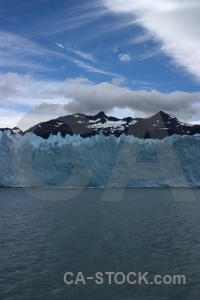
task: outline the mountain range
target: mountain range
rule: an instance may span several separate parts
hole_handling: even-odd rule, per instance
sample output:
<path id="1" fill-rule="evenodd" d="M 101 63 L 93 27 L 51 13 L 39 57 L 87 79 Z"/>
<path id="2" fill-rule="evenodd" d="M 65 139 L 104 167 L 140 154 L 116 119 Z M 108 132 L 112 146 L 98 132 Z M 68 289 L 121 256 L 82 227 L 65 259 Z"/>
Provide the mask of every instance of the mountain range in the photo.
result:
<path id="1" fill-rule="evenodd" d="M 32 132 L 36 135 L 46 139 L 52 134 L 56 135 L 60 132 L 63 137 L 67 134 L 71 135 L 78 134 L 84 138 L 96 135 L 101 133 L 106 136 L 114 135 L 114 136 L 118 137 L 122 134 L 129 135 L 144 139 L 148 138 L 157 139 L 162 139 L 173 134 L 182 135 L 193 135 L 200 132 L 200 125 L 187 124 L 180 121 L 175 117 L 164 112 L 160 111 L 154 115 L 148 118 L 136 118 L 128 117 L 121 119 L 107 115 L 102 111 L 95 115 L 87 115 L 79 113 L 64 116 L 34 125 L 34 126 L 23 132 L 18 127 L 10 128 L 0 128 L 0 131 L 9 130 L 14 134 L 18 133 L 23 135 L 27 132 Z"/>

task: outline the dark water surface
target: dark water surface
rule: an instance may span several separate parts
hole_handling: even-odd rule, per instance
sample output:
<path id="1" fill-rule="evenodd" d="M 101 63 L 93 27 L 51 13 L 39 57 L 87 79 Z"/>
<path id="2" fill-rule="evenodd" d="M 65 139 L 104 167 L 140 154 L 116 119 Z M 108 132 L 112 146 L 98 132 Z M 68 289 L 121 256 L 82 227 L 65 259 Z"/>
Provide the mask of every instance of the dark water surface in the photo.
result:
<path id="1" fill-rule="evenodd" d="M 0 189 L 0 299 L 15 300 L 44 300 L 48 299 L 99 300 L 165 299 L 200 299 L 200 189 L 189 190 L 183 189 L 151 188 L 130 188 L 125 190 L 121 189 L 106 190 L 102 189 L 65 189 L 61 190 L 53 189 L 30 189 Z M 77 284 L 66 285 L 63 279 L 64 273 L 69 272 L 74 273 L 74 281 L 78 272 L 82 272 L 85 277 L 94 276 L 96 272 L 122 272 L 126 274 L 130 272 L 149 272 L 150 279 L 157 275 L 186 275 L 186 285 L 171 284 L 147 285 L 145 283 L 132 285 L 126 282 L 120 285 L 113 282 L 109 286 L 107 277 L 105 275 L 103 284 L 96 284 L 94 280 L 86 280 L 85 286 L 81 281 Z"/>

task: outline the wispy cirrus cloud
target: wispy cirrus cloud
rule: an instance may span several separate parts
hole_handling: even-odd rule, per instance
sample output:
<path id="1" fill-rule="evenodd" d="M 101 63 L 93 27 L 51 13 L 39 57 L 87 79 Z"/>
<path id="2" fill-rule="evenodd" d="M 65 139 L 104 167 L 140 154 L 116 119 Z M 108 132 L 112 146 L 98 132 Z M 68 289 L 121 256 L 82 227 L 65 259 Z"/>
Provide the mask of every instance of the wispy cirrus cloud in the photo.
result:
<path id="1" fill-rule="evenodd" d="M 77 49 L 75 49 L 63 46 L 61 43 L 56 43 L 58 42 L 54 43 L 59 47 L 68 51 L 74 53 L 82 58 L 86 60 L 88 60 L 94 63 L 98 62 L 97 61 L 91 53 L 86 53 Z"/>
<path id="2" fill-rule="evenodd" d="M 21 36 L 9 32 L 1 31 L 0 34 L 0 66 L 4 68 L 8 68 L 17 67 L 20 69 L 25 69 L 30 71 L 41 70 L 46 71 L 52 69 L 47 58 L 49 57 L 65 58 L 64 54 L 49 49 L 44 47 L 37 43 Z"/>
<path id="3" fill-rule="evenodd" d="M 63 49 L 65 49 L 65 48 L 62 44 L 55 42 L 55 44 L 59 47 Z"/>
<path id="4" fill-rule="evenodd" d="M 139 44 L 147 42 L 151 40 L 152 38 L 152 36 L 148 33 L 146 32 L 139 35 L 135 36 L 134 37 L 129 39 L 128 43 L 133 45 L 135 44 Z"/>
<path id="5" fill-rule="evenodd" d="M 160 42 L 160 48 L 163 52 L 172 57 L 176 64 L 183 67 L 196 78 L 200 81 L 200 61 L 199 57 L 200 41 L 199 36 L 200 20 L 199 16 L 200 6 L 200 2 L 197 0 L 192 0 L 189 2 L 186 0 L 178 1 L 180 0 L 157 0 L 153 1 L 143 0 L 139 1 L 135 0 L 128 0 L 125 2 L 122 0 L 103 0 L 103 4 L 112 12 L 118 15 L 126 14 L 130 17 L 131 13 L 134 21 L 139 25 L 146 29 L 151 35 L 154 40 Z"/>
<path id="6" fill-rule="evenodd" d="M 40 20 L 40 24 L 36 24 L 42 35 L 47 36 L 63 34 L 64 32 L 68 32 L 72 30 L 76 30 L 77 29 L 86 27 L 95 22 L 95 23 L 101 18 L 108 14 L 107 10 L 102 6 L 100 1 L 95 1 L 94 3 L 90 1 L 83 1 L 85 2 L 78 1 L 77 3 L 75 2 L 71 5 L 66 3 L 66 5 L 61 5 L 61 8 L 55 11 L 50 13 L 43 16 L 42 20 Z"/>
<path id="7" fill-rule="evenodd" d="M 77 59 L 71 58 L 70 59 L 71 61 L 81 68 L 85 69 L 86 71 L 94 73 L 98 73 L 107 75 L 111 76 L 120 77 L 120 75 L 116 73 L 111 72 L 100 69 L 101 68 L 94 67 L 84 62 Z"/>
<path id="8" fill-rule="evenodd" d="M 18 56 L 25 56 L 29 57 L 38 56 L 42 57 L 48 55 L 56 55 L 62 55 L 53 51 L 48 49 L 33 41 L 29 39 L 13 33 L 2 31 L 0 33 L 0 49 L 3 53 L 3 51 L 10 53 L 8 54 L 14 54 Z"/>
<path id="9" fill-rule="evenodd" d="M 93 66 L 81 60 L 71 56 L 67 56 L 65 57 L 79 67 L 82 68 L 88 72 L 98 73 L 107 75 L 111 76 L 115 76 L 120 77 L 120 75 L 112 72 L 107 71 L 97 67 L 98 66 Z M 87 60 L 91 61 L 91 62 L 96 64 L 97 62 L 97 61 L 92 54 L 83 52 L 79 50 L 74 50 L 68 47 L 63 46 L 61 43 L 56 43 L 58 42 L 54 43 L 60 48 L 64 49 L 70 52 L 74 53 L 84 59 Z"/>
<path id="10" fill-rule="evenodd" d="M 56 68 L 55 64 L 49 64 L 50 60 L 59 59 L 63 61 L 70 61 L 80 68 L 81 68 L 89 72 L 99 73 L 111 76 L 120 76 L 114 73 L 103 70 L 100 68 L 92 66 L 66 53 L 63 53 L 59 51 L 52 50 L 28 39 L 15 34 L 8 32 L 0 31 L 0 66 L 4 68 L 14 68 L 18 67 L 18 69 L 28 70 L 29 72 L 54 70 Z M 66 48 L 60 43 L 55 43 L 59 47 L 65 49 L 72 53 L 74 53 L 80 57 L 90 61 L 93 63 L 97 61 L 95 59 L 91 54 L 87 53 L 77 50 L 78 49 L 73 50 Z"/>
<path id="11" fill-rule="evenodd" d="M 84 51 L 77 50 L 73 50 L 74 53 L 80 56 L 85 59 L 92 61 L 94 63 L 96 63 L 96 60 L 92 54 L 83 52 Z"/>

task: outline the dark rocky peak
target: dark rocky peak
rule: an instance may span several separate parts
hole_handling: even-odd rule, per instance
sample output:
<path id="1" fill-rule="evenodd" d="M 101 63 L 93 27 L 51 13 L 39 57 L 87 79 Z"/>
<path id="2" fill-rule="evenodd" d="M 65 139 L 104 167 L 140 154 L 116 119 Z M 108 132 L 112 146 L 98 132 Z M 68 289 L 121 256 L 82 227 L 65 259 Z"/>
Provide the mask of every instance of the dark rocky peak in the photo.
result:
<path id="1" fill-rule="evenodd" d="M 157 112 L 155 115 L 154 115 L 151 117 L 150 118 L 158 119 L 161 120 L 159 119 L 166 120 L 167 118 L 167 121 L 170 117 L 170 115 L 162 111 Z"/>
<path id="2" fill-rule="evenodd" d="M 103 122 L 105 122 L 107 119 L 108 118 L 103 111 L 100 111 L 98 114 L 94 115 L 86 115 L 85 117 L 89 120 L 93 120 L 94 121 L 99 119 Z"/>
<path id="3" fill-rule="evenodd" d="M 109 120 L 110 121 L 117 121 L 121 119 L 115 117 L 109 116 L 108 116 L 102 111 L 100 111 L 96 116 L 96 117 L 101 119 L 103 121 Z"/>
<path id="4" fill-rule="evenodd" d="M 100 111 L 96 116 L 96 117 L 101 118 L 106 117 L 105 113 L 102 111 Z"/>
<path id="5" fill-rule="evenodd" d="M 155 124 L 170 124 L 174 126 L 176 126 L 178 122 L 179 122 L 177 118 L 169 114 L 162 111 L 159 111 L 159 112 L 152 116 L 152 117 L 145 119 L 143 119 L 147 121 L 146 122 L 150 124 L 150 123 Z"/>
<path id="6" fill-rule="evenodd" d="M 11 128 L 5 127 L 7 128 L 0 128 L 0 131 L 4 132 L 5 131 L 11 131 L 12 134 L 18 134 L 16 133 L 22 134 L 23 133 L 21 129 L 17 127 Z"/>

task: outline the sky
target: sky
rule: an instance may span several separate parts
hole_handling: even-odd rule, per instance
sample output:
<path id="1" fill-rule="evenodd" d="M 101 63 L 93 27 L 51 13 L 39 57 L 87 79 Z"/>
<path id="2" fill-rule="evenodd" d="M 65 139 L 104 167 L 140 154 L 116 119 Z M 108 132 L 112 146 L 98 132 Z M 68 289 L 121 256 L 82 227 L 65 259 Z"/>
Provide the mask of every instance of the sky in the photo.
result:
<path id="1" fill-rule="evenodd" d="M 43 0 L 37 1 L 17 0 L 0 0 L 0 127 L 8 127 L 19 126 L 23 131 L 34 124 L 60 116 L 75 113 L 95 114 L 101 111 L 120 118 L 129 116 L 134 117 L 148 117 L 162 110 L 175 116 L 184 122 L 200 123 L 200 57 L 199 53 L 200 45 L 200 0 L 111 0 Z"/>

